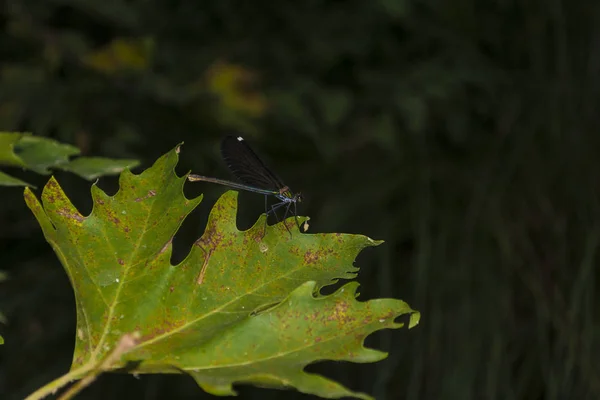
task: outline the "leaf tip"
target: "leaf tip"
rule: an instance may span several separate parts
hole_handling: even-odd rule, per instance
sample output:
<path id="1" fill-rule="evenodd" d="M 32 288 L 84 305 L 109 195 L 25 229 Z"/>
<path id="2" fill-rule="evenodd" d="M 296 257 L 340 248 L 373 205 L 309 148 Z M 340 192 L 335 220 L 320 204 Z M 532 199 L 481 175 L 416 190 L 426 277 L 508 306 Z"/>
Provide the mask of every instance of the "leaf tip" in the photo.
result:
<path id="1" fill-rule="evenodd" d="M 375 247 L 380 245 L 384 243 L 386 241 L 382 240 L 373 240 L 375 239 L 368 238 L 369 245 Z"/>
<path id="2" fill-rule="evenodd" d="M 38 203 L 39 203 L 37 198 L 33 192 L 30 187 L 25 187 L 24 190 L 24 198 L 27 206 L 32 210 L 36 207 Z"/>
<path id="3" fill-rule="evenodd" d="M 409 323 L 408 328 L 411 329 L 420 323 L 420 312 L 416 311 L 413 311 L 410 315 Z"/>
<path id="4" fill-rule="evenodd" d="M 62 192 L 60 185 L 54 176 L 52 175 L 42 190 L 42 201 L 49 200 L 54 203 L 54 195 L 60 192 Z"/>
<path id="5" fill-rule="evenodd" d="M 31 189 L 28 186 L 24 188 L 24 197 L 27 198 L 29 196 L 34 196 L 34 195 Z"/>

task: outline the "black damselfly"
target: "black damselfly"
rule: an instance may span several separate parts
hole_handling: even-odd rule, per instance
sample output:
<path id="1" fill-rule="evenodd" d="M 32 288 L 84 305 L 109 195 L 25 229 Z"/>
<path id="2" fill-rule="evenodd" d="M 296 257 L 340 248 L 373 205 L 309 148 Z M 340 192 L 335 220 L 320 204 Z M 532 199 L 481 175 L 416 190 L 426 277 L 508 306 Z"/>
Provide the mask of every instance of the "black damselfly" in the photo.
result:
<path id="1" fill-rule="evenodd" d="M 248 191 L 265 195 L 265 213 L 267 217 L 273 213 L 279 222 L 276 212 L 280 207 L 285 207 L 285 213 L 283 218 L 285 226 L 291 236 L 291 232 L 285 223 L 285 219 L 292 210 L 299 230 L 300 228 L 297 212 L 297 203 L 302 201 L 301 193 L 293 194 L 290 190 L 265 164 L 250 147 L 242 137 L 229 135 L 222 140 L 221 149 L 222 156 L 233 175 L 243 183 L 241 183 L 192 174 L 188 175 L 188 181 L 204 181 L 224 185 L 235 189 Z M 268 196 L 273 196 L 280 201 L 268 207 Z M 263 234 L 263 238 L 266 232 L 266 219 Z"/>

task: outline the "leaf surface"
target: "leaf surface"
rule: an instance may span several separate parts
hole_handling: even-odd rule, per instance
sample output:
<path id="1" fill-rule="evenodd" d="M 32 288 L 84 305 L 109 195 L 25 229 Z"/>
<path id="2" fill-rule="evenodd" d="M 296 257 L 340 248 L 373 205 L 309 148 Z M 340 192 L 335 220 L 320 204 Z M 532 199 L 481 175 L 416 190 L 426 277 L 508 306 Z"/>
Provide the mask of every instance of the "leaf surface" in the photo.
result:
<path id="1" fill-rule="evenodd" d="M 21 136 L 19 140 L 14 145 L 14 151 L 22 161 L 24 166 L 40 174 L 50 174 L 50 168 L 67 162 L 71 156 L 80 154 L 79 149 L 70 145 L 61 143 L 51 139 L 26 134 Z"/>
<path id="2" fill-rule="evenodd" d="M 295 387 L 303 392 L 331 398 L 349 396 L 369 398 L 366 394 L 354 392 L 322 376 L 304 372 L 304 366 L 320 360 L 342 360 L 356 362 L 372 362 L 385 358 L 385 353 L 363 347 L 364 338 L 376 330 L 403 326 L 394 319 L 403 314 L 410 314 L 410 327 L 418 322 L 419 315 L 401 300 L 383 299 L 360 302 L 356 300 L 357 282 L 348 283 L 329 296 L 319 295 L 319 289 L 340 279 L 353 279 L 359 269 L 351 264 L 362 249 L 380 244 L 362 235 L 334 234 L 301 234 L 291 218 L 268 228 L 263 239 L 264 215 L 246 232 L 236 228 L 237 192 L 227 192 L 217 201 L 210 214 L 205 232 L 194 244 L 188 256 L 178 265 L 171 265 L 172 240 L 185 217 L 199 204 L 202 198 L 188 199 L 181 193 L 186 177 L 177 177 L 174 172 L 178 157 L 178 147 L 162 157 L 149 169 L 137 176 L 126 170 L 120 175 L 120 191 L 110 197 L 96 186 L 92 186 L 93 210 L 89 216 L 80 215 L 53 177 L 43 190 L 41 204 L 29 189 L 25 188 L 25 198 L 62 263 L 74 288 L 77 307 L 77 334 L 72 370 L 81 370 L 81 377 L 102 363 L 123 336 L 135 332 L 139 339 L 110 369 L 132 366 L 135 373 L 189 373 L 205 391 L 220 395 L 235 394 L 231 384 L 242 382 L 274 387 Z M 291 239 L 283 223 L 288 224 L 293 233 Z"/>
<path id="3" fill-rule="evenodd" d="M 139 165 L 139 161 L 130 159 L 115 159 L 99 157 L 79 157 L 67 163 L 58 166 L 56 168 L 74 173 L 87 180 L 93 180 L 102 176 L 118 174 L 119 173 L 126 169 L 131 169 Z"/>
<path id="4" fill-rule="evenodd" d="M 26 182 L 0 171 L 0 186 L 31 186 L 30 184 Z"/>

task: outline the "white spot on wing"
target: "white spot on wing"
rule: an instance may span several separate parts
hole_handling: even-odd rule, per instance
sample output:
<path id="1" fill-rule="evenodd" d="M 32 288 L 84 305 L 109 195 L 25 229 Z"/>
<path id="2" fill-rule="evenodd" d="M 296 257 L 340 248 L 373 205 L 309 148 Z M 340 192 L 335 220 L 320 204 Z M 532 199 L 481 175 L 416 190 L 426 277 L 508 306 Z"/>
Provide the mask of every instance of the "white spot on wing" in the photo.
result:
<path id="1" fill-rule="evenodd" d="M 244 139 L 242 137 L 238 136 L 237 139 L 239 141 L 244 141 Z"/>

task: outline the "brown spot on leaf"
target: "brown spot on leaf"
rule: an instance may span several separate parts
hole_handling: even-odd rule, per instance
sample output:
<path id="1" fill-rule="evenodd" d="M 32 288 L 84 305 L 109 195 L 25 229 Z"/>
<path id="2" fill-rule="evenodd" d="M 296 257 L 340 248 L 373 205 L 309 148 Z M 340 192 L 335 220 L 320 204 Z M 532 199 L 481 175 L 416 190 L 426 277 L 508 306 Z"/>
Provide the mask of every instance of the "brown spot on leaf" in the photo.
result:
<path id="1" fill-rule="evenodd" d="M 352 316 L 348 314 L 349 304 L 344 301 L 340 301 L 335 304 L 335 307 L 332 312 L 327 319 L 330 321 L 336 321 L 341 324 L 347 324 L 355 319 Z"/>
<path id="2" fill-rule="evenodd" d="M 118 259 L 118 262 L 122 267 L 125 263 L 123 259 Z"/>
<path id="3" fill-rule="evenodd" d="M 121 221 L 120 220 L 115 214 L 112 210 L 106 210 L 106 215 L 108 220 L 112 222 L 116 225 L 120 224 Z"/>
<path id="4" fill-rule="evenodd" d="M 306 264 L 313 264 L 317 262 L 319 258 L 317 253 L 310 250 L 309 250 L 305 253 L 304 258 L 305 265 Z"/>
<path id="5" fill-rule="evenodd" d="M 156 196 L 156 190 L 152 189 L 150 189 L 147 193 L 147 195 L 142 197 L 139 197 L 135 199 L 136 202 L 140 202 L 152 197 Z"/>
<path id="6" fill-rule="evenodd" d="M 223 242 L 224 236 L 222 232 L 216 230 L 216 227 L 214 223 L 209 223 L 204 233 L 201 238 L 196 241 L 195 244 L 204 249 L 213 250 L 217 248 Z"/>
<path id="7" fill-rule="evenodd" d="M 78 213 L 73 213 L 69 211 L 63 209 L 59 209 L 58 211 L 57 209 L 57 214 L 70 219 L 73 219 L 81 223 L 84 221 L 84 217 Z"/>
<path id="8" fill-rule="evenodd" d="M 318 262 L 319 260 L 323 258 L 334 254 L 334 251 L 331 249 L 322 249 L 314 252 L 310 250 L 307 251 L 304 256 L 304 260 L 306 264 L 314 264 Z"/>
<path id="9" fill-rule="evenodd" d="M 390 310 L 389 312 L 381 316 L 382 319 L 389 319 L 394 317 L 395 315 L 395 313 L 394 312 Z"/>

